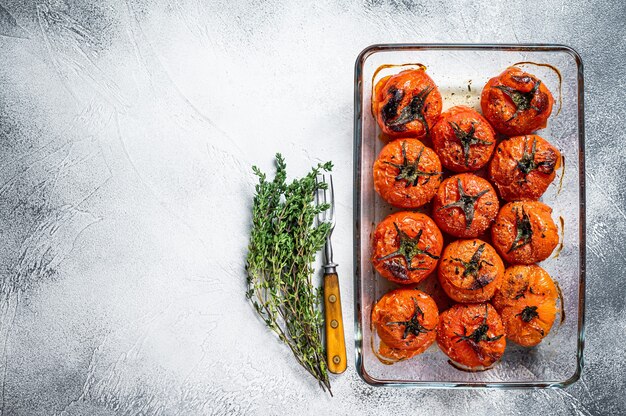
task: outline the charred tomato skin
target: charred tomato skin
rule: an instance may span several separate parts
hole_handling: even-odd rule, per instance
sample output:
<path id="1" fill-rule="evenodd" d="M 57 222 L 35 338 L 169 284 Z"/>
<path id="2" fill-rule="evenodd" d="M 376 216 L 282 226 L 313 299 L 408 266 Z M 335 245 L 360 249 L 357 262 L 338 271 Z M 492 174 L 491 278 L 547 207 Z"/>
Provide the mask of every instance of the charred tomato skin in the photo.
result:
<path id="1" fill-rule="evenodd" d="M 438 307 L 432 298 L 427 294 L 419 290 L 407 288 L 401 288 L 386 293 L 376 304 L 372 310 L 372 321 L 382 342 L 391 350 L 406 350 L 406 352 L 390 351 L 384 354 L 396 358 L 402 355 L 406 358 L 422 353 L 435 342 L 439 316 Z"/>
<path id="2" fill-rule="evenodd" d="M 384 277 L 393 282 L 401 284 L 411 284 L 420 282 L 436 269 L 437 262 L 443 247 L 443 236 L 433 220 L 425 214 L 407 211 L 391 214 L 378 224 L 374 232 L 372 240 L 373 248 L 372 263 L 376 270 Z M 408 265 L 406 255 L 393 255 L 403 248 L 402 239 L 403 235 L 410 240 L 409 244 L 404 243 L 404 248 L 411 244 L 415 244 L 415 249 L 420 251 L 413 256 Z"/>
<path id="3" fill-rule="evenodd" d="M 498 146 L 490 165 L 489 170 L 490 177 L 504 200 L 509 201 L 529 199 L 536 200 L 541 197 L 556 176 L 556 171 L 561 165 L 561 154 L 557 148 L 538 135 L 514 136 L 501 142 Z"/>
<path id="4" fill-rule="evenodd" d="M 374 189 L 386 201 L 392 205 L 401 208 L 417 208 L 426 204 L 433 198 L 441 181 L 441 164 L 435 152 L 416 139 L 404 138 L 387 143 L 381 151 L 373 166 Z M 402 177 L 402 170 L 414 176 L 416 180 L 410 180 Z M 407 168 L 399 168 L 398 165 L 408 164 Z M 410 171 L 418 160 L 416 170 Z"/>
<path id="5" fill-rule="evenodd" d="M 509 67 L 499 75 L 489 80 L 483 89 L 481 96 L 481 108 L 484 116 L 498 132 L 510 136 L 527 134 L 546 127 L 548 119 L 551 113 L 554 101 L 552 94 L 541 80 L 517 67 Z M 525 98 L 519 98 L 518 103 L 522 100 L 527 100 L 519 106 L 508 93 L 504 91 L 516 91 L 525 94 Z"/>
<path id="6" fill-rule="evenodd" d="M 547 205 L 537 201 L 519 201 L 507 203 L 503 206 L 497 216 L 491 231 L 493 245 L 504 260 L 511 264 L 533 264 L 544 260 L 550 256 L 559 241 L 558 229 L 551 216 L 552 209 Z"/>
<path id="7" fill-rule="evenodd" d="M 442 103 L 441 95 L 435 83 L 426 73 L 424 69 L 408 69 L 397 74 L 382 78 L 374 87 L 373 108 L 378 124 L 385 135 L 392 139 L 399 137 L 411 137 L 420 139 L 425 137 L 434 124 L 441 113 Z M 405 123 L 401 123 L 403 113 L 405 114 L 413 113 L 411 120 Z M 418 118 L 414 118 L 416 114 L 420 114 Z"/>
<path id="8" fill-rule="evenodd" d="M 538 265 L 515 265 L 506 269 L 500 289 L 496 291 L 493 301 L 494 306 L 501 316 L 505 327 L 508 339 L 517 344 L 526 347 L 536 346 L 547 336 L 552 327 L 558 312 L 557 303 L 558 293 L 555 283 L 547 272 Z"/>
<path id="9" fill-rule="evenodd" d="M 467 303 L 477 303 L 489 301 L 500 286 L 504 271 L 504 265 L 501 259 L 492 246 L 478 238 L 469 240 L 457 240 L 449 244 L 444 250 L 438 266 L 438 276 L 440 284 L 448 296 L 456 302 Z"/>
<path id="10" fill-rule="evenodd" d="M 457 304 L 440 314 L 439 325 L 437 333 L 437 342 L 441 350 L 448 356 L 455 366 L 468 371 L 481 371 L 490 368 L 502 357 L 506 347 L 505 329 L 501 319 L 494 307 L 488 303 L 476 303 L 472 304 Z M 470 336 L 481 330 L 480 326 L 485 324 L 489 327 L 484 331 L 484 338 L 472 339 L 464 339 L 464 336 Z"/>
<path id="11" fill-rule="evenodd" d="M 496 217 L 499 209 L 499 201 L 495 190 L 488 181 L 476 175 L 469 173 L 464 173 L 447 178 L 441 183 L 433 200 L 432 216 L 441 230 L 453 236 L 461 238 L 474 238 L 482 234 L 489 228 Z M 468 228 L 468 215 L 462 206 L 453 206 L 462 200 L 459 190 L 459 182 L 464 194 L 475 197 L 480 195 L 473 204 L 473 217 Z"/>
<path id="12" fill-rule="evenodd" d="M 464 106 L 455 106 L 442 113 L 439 119 L 432 129 L 431 136 L 433 147 L 444 167 L 454 172 L 468 172 L 478 170 L 488 163 L 496 145 L 495 132 L 487 120 L 472 108 Z"/>

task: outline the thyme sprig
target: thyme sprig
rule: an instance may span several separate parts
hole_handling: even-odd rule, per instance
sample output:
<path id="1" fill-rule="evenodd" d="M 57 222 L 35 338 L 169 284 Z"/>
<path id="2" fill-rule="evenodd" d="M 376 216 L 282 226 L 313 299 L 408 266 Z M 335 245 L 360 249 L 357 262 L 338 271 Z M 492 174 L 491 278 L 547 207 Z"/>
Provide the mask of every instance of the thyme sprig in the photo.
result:
<path id="1" fill-rule="evenodd" d="M 386 325 L 404 325 L 405 328 L 402 339 L 406 339 L 409 334 L 414 334 L 412 335 L 418 336 L 422 333 L 426 333 L 432 331 L 434 328 L 429 329 L 423 326 L 419 321 L 418 317 L 421 316 L 422 319 L 424 319 L 424 314 L 419 306 L 417 301 L 415 297 L 411 298 L 414 304 L 414 312 L 410 319 L 406 321 L 399 321 L 387 322 Z"/>
<path id="2" fill-rule="evenodd" d="M 276 175 L 271 181 L 255 166 L 253 170 L 259 181 L 255 188 L 252 212 L 252 225 L 246 265 L 247 279 L 247 290 L 246 295 L 267 327 L 276 333 L 281 341 L 288 345 L 297 361 L 317 380 L 322 388 L 331 391 L 322 339 L 321 291 L 313 285 L 311 277 L 314 271 L 312 266 L 317 252 L 321 249 L 330 230 L 329 223 L 316 224 L 314 220 L 317 214 L 328 209 L 328 204 L 314 205 L 314 196 L 317 191 L 325 188 L 326 184 L 315 182 L 318 172 L 332 170 L 332 162 L 317 165 L 307 175 L 288 184 L 286 180 L 286 165 L 282 155 L 276 154 Z"/>
<path id="3" fill-rule="evenodd" d="M 474 253 L 469 262 L 467 262 L 459 258 L 452 257 L 451 259 L 461 263 L 464 269 L 462 276 L 464 278 L 471 276 L 474 278 L 474 283 L 471 288 L 474 289 L 481 289 L 493 280 L 479 275 L 479 272 L 485 264 L 492 266 L 494 265 L 490 262 L 481 258 L 485 248 L 485 243 L 482 243 Z"/>
<path id="4" fill-rule="evenodd" d="M 396 230 L 399 248 L 395 251 L 387 255 L 376 259 L 379 261 L 385 261 L 394 258 L 399 257 L 404 259 L 406 263 L 406 269 L 410 271 L 421 270 L 428 270 L 428 268 L 420 267 L 413 267 L 412 264 L 414 258 L 421 255 L 424 255 L 436 260 L 440 257 L 429 252 L 430 246 L 425 247 L 425 249 L 419 249 L 419 243 L 424 229 L 420 229 L 414 238 L 409 237 L 407 233 L 400 229 L 395 222 L 393 224 Z M 402 276 L 404 275 L 398 272 L 398 276 Z"/>
<path id="5" fill-rule="evenodd" d="M 522 206 L 522 217 L 519 216 L 519 210 L 515 208 L 516 224 L 516 236 L 510 248 L 507 252 L 507 254 L 517 249 L 528 244 L 532 241 L 533 232 L 529 217 Z"/>
<path id="6" fill-rule="evenodd" d="M 429 127 L 424 115 L 426 100 L 429 94 L 433 91 L 434 87 L 432 86 L 427 86 L 414 96 L 408 104 L 401 110 L 399 116 L 386 124 L 394 131 L 404 131 L 404 125 L 415 120 L 419 120 L 424 127 L 426 134 L 429 132 Z M 397 93 L 394 93 L 394 97 L 391 98 L 397 102 Z M 395 109 L 397 112 L 397 105 L 395 105 Z M 402 97 L 404 96 L 404 92 L 402 92 Z"/>
<path id="7" fill-rule="evenodd" d="M 401 142 L 402 161 L 400 164 L 387 161 L 382 162 L 398 169 L 398 174 L 395 179 L 396 181 L 405 180 L 406 182 L 405 188 L 406 187 L 419 185 L 419 178 L 424 177 L 426 178 L 421 185 L 425 185 L 430 181 L 431 177 L 442 175 L 442 172 L 427 172 L 420 169 L 419 164 L 425 147 L 422 146 L 416 158 L 413 162 L 409 162 L 406 151 L 406 141 Z"/>
<path id="8" fill-rule="evenodd" d="M 462 129 L 457 123 L 453 122 L 449 122 L 449 125 L 453 128 L 455 135 L 460 142 L 462 146 L 464 158 L 464 162 L 465 166 L 469 166 L 469 157 L 470 147 L 477 144 L 486 145 L 490 145 L 494 143 L 492 143 L 481 139 L 475 136 L 475 123 L 471 122 L 470 128 L 467 132 Z"/>
<path id="9" fill-rule="evenodd" d="M 525 111 L 529 109 L 533 109 L 538 112 L 542 111 L 531 104 L 532 101 L 539 88 L 541 81 L 537 80 L 534 84 L 532 89 L 528 92 L 522 92 L 516 89 L 504 85 L 500 85 L 493 87 L 500 90 L 506 94 L 512 100 L 516 107 L 516 110 L 512 117 L 505 121 L 510 121 L 514 119 L 518 116 L 520 112 Z"/>
<path id="10" fill-rule="evenodd" d="M 475 195 L 470 195 L 466 193 L 464 189 L 460 179 L 457 178 L 457 184 L 459 196 L 458 200 L 454 202 L 440 207 L 438 210 L 448 209 L 454 207 L 461 208 L 464 214 L 466 222 L 466 229 L 470 228 L 474 218 L 475 210 L 475 205 L 479 198 L 489 192 L 489 188 L 484 190 Z"/>

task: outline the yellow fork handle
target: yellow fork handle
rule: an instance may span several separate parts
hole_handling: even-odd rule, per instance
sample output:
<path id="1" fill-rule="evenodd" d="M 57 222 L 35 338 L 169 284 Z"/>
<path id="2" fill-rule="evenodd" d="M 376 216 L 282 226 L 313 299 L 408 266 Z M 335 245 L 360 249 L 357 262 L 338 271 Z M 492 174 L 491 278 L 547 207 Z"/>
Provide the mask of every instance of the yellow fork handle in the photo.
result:
<path id="1" fill-rule="evenodd" d="M 329 371 L 336 374 L 343 373 L 346 369 L 347 365 L 345 339 L 342 315 L 340 291 L 337 273 L 326 273 L 324 276 L 324 293 L 325 315 L 326 343 L 326 352 Z"/>

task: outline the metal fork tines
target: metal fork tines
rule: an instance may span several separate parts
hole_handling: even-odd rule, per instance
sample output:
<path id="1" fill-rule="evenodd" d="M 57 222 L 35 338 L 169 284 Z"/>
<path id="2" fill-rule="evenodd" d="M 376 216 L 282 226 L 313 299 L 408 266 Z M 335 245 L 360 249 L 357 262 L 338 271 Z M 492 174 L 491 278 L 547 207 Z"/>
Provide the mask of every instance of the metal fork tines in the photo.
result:
<path id="1" fill-rule="evenodd" d="M 335 206 L 334 189 L 332 175 L 329 174 L 329 182 L 326 182 L 326 175 L 322 175 L 322 182 L 326 184 L 325 188 L 317 191 L 315 196 L 317 205 L 321 203 L 331 205 L 328 209 L 319 213 L 317 219 L 319 223 L 328 223 L 330 226 L 330 231 L 326 240 L 324 253 L 325 257 L 324 265 L 325 273 L 336 273 L 336 267 L 338 266 L 333 260 L 333 252 L 331 240 L 331 236 L 336 224 L 335 211 Z M 322 200 L 320 201 L 319 193 L 322 193 Z"/>

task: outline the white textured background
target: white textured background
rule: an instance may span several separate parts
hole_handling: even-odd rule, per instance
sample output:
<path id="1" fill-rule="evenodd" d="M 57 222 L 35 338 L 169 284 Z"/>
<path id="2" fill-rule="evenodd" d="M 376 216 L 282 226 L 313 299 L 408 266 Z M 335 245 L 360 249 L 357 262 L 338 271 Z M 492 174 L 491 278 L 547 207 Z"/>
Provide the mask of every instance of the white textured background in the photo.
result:
<path id="1" fill-rule="evenodd" d="M 531 1 L 498 5 L 490 0 L 411 3 L 407 1 L 249 1 L 153 0 L 125 1 L 0 0 L 0 387 L 2 415 L 70 415 L 339 414 L 623 414 L 626 410 L 626 317 L 623 278 L 626 255 L 626 183 L 624 176 L 626 61 L 626 5 L 622 2 Z M 370 44 L 384 42 L 544 42 L 569 44 L 580 52 L 585 63 L 588 203 L 588 288 L 586 364 L 582 380 L 564 391 L 443 391 L 372 388 L 362 382 L 354 370 L 352 316 L 352 162 L 353 66 L 357 53 Z M 253 181 L 250 166 L 254 162 L 269 171 L 275 151 L 284 152 L 292 175 L 302 175 L 312 163 L 333 159 L 340 214 L 333 242 L 340 267 L 350 362 L 348 372 L 332 379 L 335 398 L 323 394 L 257 319 L 244 298 L 244 267 Z"/>

